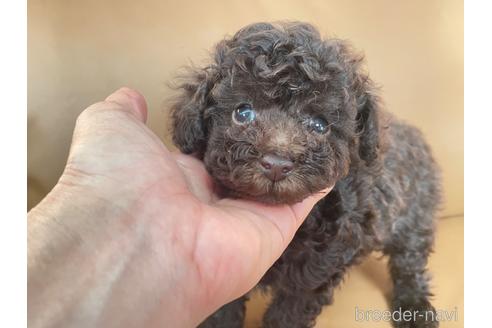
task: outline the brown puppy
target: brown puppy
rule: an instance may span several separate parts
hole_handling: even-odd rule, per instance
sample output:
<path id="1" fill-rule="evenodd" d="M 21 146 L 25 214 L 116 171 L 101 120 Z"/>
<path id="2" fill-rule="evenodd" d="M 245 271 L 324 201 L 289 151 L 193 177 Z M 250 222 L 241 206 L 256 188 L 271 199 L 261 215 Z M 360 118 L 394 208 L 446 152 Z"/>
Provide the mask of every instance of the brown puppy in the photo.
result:
<path id="1" fill-rule="evenodd" d="M 269 287 L 274 295 L 263 321 L 263 327 L 312 327 L 323 306 L 331 303 L 333 290 L 340 282 L 347 268 L 372 251 L 379 250 L 390 256 L 390 269 L 394 285 L 393 310 L 429 311 L 427 316 L 415 316 L 416 320 L 395 322 L 397 327 L 437 327 L 438 323 L 433 319 L 426 264 L 433 242 L 434 218 L 440 199 L 439 173 L 429 150 L 418 130 L 400 122 L 382 110 L 380 101 L 373 83 L 361 67 L 362 56 L 356 54 L 346 42 L 336 39 L 322 39 L 316 29 L 307 23 L 258 23 L 243 28 L 231 38 L 222 41 L 216 46 L 214 59 L 210 66 L 194 70 L 180 87 L 182 91 L 172 110 L 173 141 L 185 153 L 195 153 L 203 159 L 207 168 L 215 180 L 230 196 L 247 198 L 270 203 L 294 203 L 335 183 L 333 191 L 316 205 L 288 248 L 260 282 L 260 286 Z M 223 307 L 203 323 L 202 327 L 242 327 L 246 296 Z"/>

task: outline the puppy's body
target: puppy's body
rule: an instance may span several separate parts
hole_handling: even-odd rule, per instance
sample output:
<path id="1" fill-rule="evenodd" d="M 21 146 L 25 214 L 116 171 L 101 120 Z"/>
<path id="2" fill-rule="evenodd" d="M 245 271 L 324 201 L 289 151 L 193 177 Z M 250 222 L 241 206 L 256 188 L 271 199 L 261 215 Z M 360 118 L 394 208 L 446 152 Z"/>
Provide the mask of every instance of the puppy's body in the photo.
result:
<path id="1" fill-rule="evenodd" d="M 439 174 L 428 147 L 417 130 L 398 121 L 382 110 L 372 83 L 359 67 L 361 59 L 353 54 L 346 44 L 338 40 L 323 40 L 311 25 L 295 23 L 276 25 L 259 23 L 247 27 L 218 45 L 214 65 L 196 74 L 192 81 L 183 85 L 185 91 L 173 109 L 174 139 L 181 151 L 199 153 L 216 182 L 234 195 L 273 203 L 298 201 L 309 195 L 335 183 L 333 190 L 316 205 L 282 256 L 264 276 L 259 285 L 273 291 L 273 299 L 263 319 L 263 327 L 312 327 L 323 306 L 331 303 L 333 290 L 341 281 L 346 270 L 364 256 L 377 249 L 390 256 L 390 269 L 394 285 L 393 308 L 414 311 L 434 311 L 428 300 L 430 294 L 425 266 L 433 243 L 434 217 L 439 200 Z M 225 306 L 203 323 L 202 327 L 241 327 L 244 316 L 244 297 Z M 418 316 L 417 321 L 394 323 L 402 327 L 436 327 L 438 323 Z M 272 173 L 271 164 L 284 170 Z"/>
<path id="2" fill-rule="evenodd" d="M 375 250 L 379 250 L 390 256 L 390 267 L 394 284 L 393 309 L 418 310 L 420 314 L 432 309 L 427 299 L 430 294 L 428 287 L 428 278 L 425 273 L 426 260 L 433 242 L 435 205 L 439 202 L 437 172 L 428 149 L 417 130 L 394 121 L 388 125 L 389 144 L 383 160 L 382 173 L 369 172 L 364 166 L 352 168 L 347 177 L 339 181 L 330 194 L 317 204 L 304 223 L 283 255 L 267 273 L 261 283 L 272 287 L 275 297 L 265 317 L 265 327 L 305 327 L 313 324 L 323 305 L 331 303 L 333 290 L 341 281 L 346 270 L 365 255 Z M 436 323 L 422 322 L 408 325 L 408 327 L 432 327 Z"/>

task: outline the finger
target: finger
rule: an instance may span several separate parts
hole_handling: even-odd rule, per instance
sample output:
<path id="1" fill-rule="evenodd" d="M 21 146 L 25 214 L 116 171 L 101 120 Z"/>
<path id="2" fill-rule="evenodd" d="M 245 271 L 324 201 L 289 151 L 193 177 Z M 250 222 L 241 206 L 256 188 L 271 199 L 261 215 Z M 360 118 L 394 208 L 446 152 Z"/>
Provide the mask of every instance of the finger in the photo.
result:
<path id="1" fill-rule="evenodd" d="M 206 203 L 214 202 L 216 199 L 214 192 L 214 184 L 212 179 L 206 170 L 204 164 L 200 161 L 192 156 L 179 153 L 170 153 L 180 168 L 186 181 L 188 188 L 197 198 Z"/>
<path id="2" fill-rule="evenodd" d="M 276 225 L 279 229 L 283 235 L 284 242 L 287 241 L 287 243 L 282 246 L 285 248 L 294 236 L 296 232 L 307 217 L 315 205 L 319 201 L 329 193 L 333 187 L 329 187 L 319 192 L 309 196 L 307 198 L 300 202 L 290 206 L 291 212 L 294 216 L 292 220 L 287 220 L 277 217 L 273 217 L 272 220 Z"/>
<path id="3" fill-rule="evenodd" d="M 311 195 L 302 201 L 291 206 L 292 210 L 294 214 L 299 227 L 305 219 L 316 203 L 326 196 L 333 188 L 334 186 L 330 187 L 326 188 L 315 194 Z"/>
<path id="4" fill-rule="evenodd" d="M 146 102 L 144 98 L 140 93 L 135 90 L 131 89 L 127 87 L 122 87 L 113 93 L 104 100 L 107 102 L 112 102 L 118 104 L 122 110 L 128 111 L 130 113 L 136 116 L 141 122 L 145 123 L 147 119 L 147 106 Z"/>
<path id="5" fill-rule="evenodd" d="M 269 260 L 275 260 L 289 244 L 297 230 L 304 221 L 316 203 L 330 192 L 333 187 L 330 187 L 308 197 L 299 203 L 292 205 L 268 205 L 246 200 L 221 199 L 215 204 L 231 212 L 240 209 L 255 214 L 249 217 L 255 224 L 263 234 L 263 236 L 270 236 L 266 242 L 271 244 L 270 248 L 274 250 L 270 255 L 273 258 Z M 277 239 L 271 238 L 271 233 L 279 232 L 281 238 Z"/>

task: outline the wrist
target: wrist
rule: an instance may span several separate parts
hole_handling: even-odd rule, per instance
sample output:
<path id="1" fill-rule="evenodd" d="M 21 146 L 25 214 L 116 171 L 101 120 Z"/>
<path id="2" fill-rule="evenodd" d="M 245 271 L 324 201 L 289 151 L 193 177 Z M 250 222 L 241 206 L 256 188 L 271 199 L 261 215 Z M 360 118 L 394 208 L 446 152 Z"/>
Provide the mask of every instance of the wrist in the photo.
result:
<path id="1" fill-rule="evenodd" d="M 37 235 L 35 240 L 28 239 L 28 279 L 29 309 L 32 327 L 49 326 L 56 323 L 64 323 L 79 317 L 98 325 L 121 320 L 121 326 L 152 326 L 152 322 L 168 322 L 177 327 L 190 327 L 195 325 L 213 309 L 204 309 L 207 304 L 200 303 L 201 288 L 197 271 L 191 260 L 188 238 L 193 238 L 193 231 L 186 231 L 187 225 L 179 222 L 178 208 L 170 208 L 162 214 L 162 206 L 152 207 L 153 203 L 163 200 L 118 195 L 119 204 L 111 203 L 111 198 L 104 196 L 104 188 L 89 188 L 85 185 L 67 183 L 63 177 L 49 195 L 28 214 L 28 235 Z M 46 302 L 55 303 L 49 312 L 45 306 Z"/>

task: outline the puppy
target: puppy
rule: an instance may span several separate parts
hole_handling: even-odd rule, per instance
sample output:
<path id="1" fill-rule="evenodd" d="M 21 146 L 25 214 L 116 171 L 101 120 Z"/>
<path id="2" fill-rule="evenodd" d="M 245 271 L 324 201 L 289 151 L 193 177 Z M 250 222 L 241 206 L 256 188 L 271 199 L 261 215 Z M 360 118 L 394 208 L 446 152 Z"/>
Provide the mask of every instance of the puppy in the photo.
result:
<path id="1" fill-rule="evenodd" d="M 323 306 L 331 303 L 334 289 L 341 281 L 347 269 L 372 251 L 380 251 L 389 256 L 389 267 L 394 287 L 391 309 L 430 315 L 415 316 L 415 320 L 394 322 L 395 327 L 438 327 L 438 322 L 432 319 L 435 311 L 430 302 L 429 279 L 426 266 L 434 237 L 434 219 L 440 199 L 440 185 L 439 172 L 428 147 L 417 129 L 399 121 L 383 110 L 377 89 L 362 67 L 363 59 L 344 41 L 337 39 L 322 39 L 315 27 L 304 23 L 253 23 L 217 44 L 212 63 L 207 67 L 193 70 L 187 80 L 180 85 L 180 93 L 171 111 L 173 141 L 182 152 L 199 156 L 216 182 L 231 197 L 240 197 L 268 203 L 294 203 L 329 186 L 335 185 L 332 191 L 315 206 L 284 253 L 263 277 L 259 285 L 272 291 L 273 299 L 263 319 L 263 327 L 312 327 Z M 239 327 L 243 325 L 246 296 L 223 307 L 201 324 L 202 327 Z"/>

